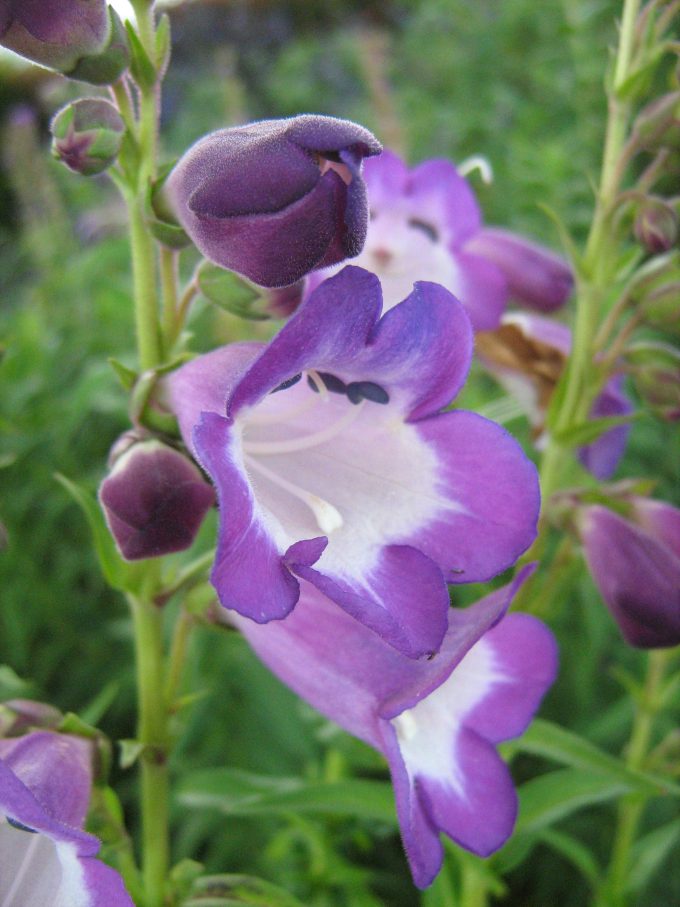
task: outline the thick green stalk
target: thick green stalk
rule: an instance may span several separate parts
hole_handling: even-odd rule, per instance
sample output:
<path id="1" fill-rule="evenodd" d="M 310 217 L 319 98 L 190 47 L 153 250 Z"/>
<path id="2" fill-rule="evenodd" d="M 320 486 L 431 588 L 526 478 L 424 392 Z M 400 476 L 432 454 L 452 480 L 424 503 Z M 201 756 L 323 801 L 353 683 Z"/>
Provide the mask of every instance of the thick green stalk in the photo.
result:
<path id="1" fill-rule="evenodd" d="M 162 610 L 152 602 L 139 597 L 129 597 L 133 617 L 139 703 L 138 740 L 142 747 L 140 758 L 141 766 L 141 794 L 144 902 L 144 907 L 162 907 L 169 866 L 169 806 L 168 752 L 169 748 L 168 711 L 164 693 L 165 677 L 165 665 L 162 629 Z"/>
<path id="2" fill-rule="evenodd" d="M 625 798 L 620 802 L 617 815 L 617 823 L 607 877 L 598 902 L 601 907 L 624 907 L 627 901 L 626 892 L 628 875 L 631 867 L 631 851 L 635 840 L 638 824 L 645 806 L 647 798 L 638 793 Z M 669 650 L 650 651 L 646 681 L 640 698 L 637 702 L 634 722 L 630 739 L 626 752 L 626 766 L 634 770 L 643 769 L 649 752 L 655 718 L 660 708 L 660 693 L 669 656 Z"/>
<path id="3" fill-rule="evenodd" d="M 146 224 L 143 211 L 143 199 L 130 193 L 127 198 L 132 260 L 136 332 L 140 367 L 143 371 L 154 368 L 162 362 L 162 352 L 158 320 L 158 306 L 154 243 Z"/>

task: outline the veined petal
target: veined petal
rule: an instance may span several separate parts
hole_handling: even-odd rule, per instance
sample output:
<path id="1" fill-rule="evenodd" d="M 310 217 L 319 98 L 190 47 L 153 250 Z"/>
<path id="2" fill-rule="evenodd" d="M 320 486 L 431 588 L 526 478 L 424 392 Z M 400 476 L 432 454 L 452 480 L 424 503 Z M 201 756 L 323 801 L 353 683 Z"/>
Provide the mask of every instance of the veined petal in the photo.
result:
<path id="1" fill-rule="evenodd" d="M 396 199 L 403 194 L 408 180 L 409 170 L 405 163 L 392 151 L 385 149 L 381 155 L 366 160 L 364 164 L 364 176 L 369 196 L 370 205 L 372 209 L 383 210 L 393 205 Z"/>

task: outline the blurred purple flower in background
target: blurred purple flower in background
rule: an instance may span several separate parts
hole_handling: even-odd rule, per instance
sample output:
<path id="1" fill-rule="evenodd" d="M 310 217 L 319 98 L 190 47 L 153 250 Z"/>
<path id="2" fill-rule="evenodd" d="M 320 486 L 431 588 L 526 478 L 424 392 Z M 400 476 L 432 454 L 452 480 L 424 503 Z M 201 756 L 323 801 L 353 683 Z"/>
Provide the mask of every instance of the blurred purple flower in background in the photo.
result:
<path id="1" fill-rule="evenodd" d="M 565 261 L 545 248 L 507 231 L 483 228 L 481 211 L 472 188 L 450 161 L 439 159 L 427 161 L 411 169 L 394 153 L 386 151 L 379 157 L 366 162 L 364 172 L 369 197 L 370 221 L 364 251 L 355 263 L 379 275 L 383 289 L 385 309 L 389 309 L 407 295 L 414 281 L 426 279 L 441 283 L 464 304 L 475 330 L 490 330 L 497 326 L 510 298 L 525 304 L 547 310 L 563 304 L 571 291 L 572 279 L 570 268 Z M 333 271 L 312 274 L 308 281 L 310 290 Z"/>
<path id="2" fill-rule="evenodd" d="M 495 744 L 523 733 L 557 671 L 557 650 L 551 632 L 535 618 L 520 613 L 503 617 L 521 578 L 465 609 L 449 609 L 447 628 L 440 652 L 430 661 L 408 660 L 334 605 L 309 583 L 303 583 L 299 605 L 285 621 L 261 625 L 237 616 L 229 619 L 241 630 L 257 654 L 280 679 L 330 719 L 384 754 L 390 766 L 403 842 L 416 886 L 429 886 L 442 865 L 443 851 L 438 833 L 444 832 L 461 846 L 485 857 L 499 848 L 512 833 L 518 803 L 508 769 L 495 750 Z"/>
<path id="3" fill-rule="evenodd" d="M 408 298 L 380 318 L 381 298 L 379 279 L 362 269 L 349 267 L 320 285 L 269 344 L 241 343 L 218 349 L 181 367 L 168 378 L 170 404 L 177 414 L 184 439 L 217 486 L 220 509 L 220 534 L 212 579 L 223 605 L 261 623 L 287 616 L 299 599 L 299 579 L 306 580 L 405 654 L 415 658 L 438 650 L 444 635 L 449 602 L 446 583 L 487 580 L 515 562 L 534 539 L 540 497 L 535 469 L 514 439 L 497 425 L 467 411 L 442 412 L 464 384 L 471 359 L 472 331 L 463 307 L 442 286 L 418 283 Z"/>
<path id="4" fill-rule="evenodd" d="M 476 337 L 476 349 L 483 364 L 520 403 L 535 431 L 537 447 L 544 443 L 545 420 L 548 407 L 556 385 L 566 365 L 571 349 L 571 332 L 566 325 L 545 317 L 526 313 L 510 313 L 503 317 L 501 325 L 495 331 L 479 333 Z M 603 480 L 611 477 L 624 453 L 630 429 L 629 425 L 618 425 L 604 432 L 593 442 L 579 448 L 579 461 L 597 478 Z M 629 415 L 634 408 L 622 389 L 623 378 L 618 374 L 609 380 L 595 400 L 590 412 L 590 419 Z"/>
<path id="5" fill-rule="evenodd" d="M 155 440 L 135 443 L 116 460 L 112 470 L 99 488 L 99 498 L 107 523 L 122 556 L 128 560 L 155 557 L 186 549 L 191 545 L 207 512 L 214 502 L 213 490 L 193 463 L 179 452 Z"/>
<path id="6" fill-rule="evenodd" d="M 166 186 L 167 197 L 179 221 L 204 256 L 220 266 L 234 270 L 265 287 L 279 287 L 292 284 L 313 269 L 337 263 L 359 254 L 365 240 L 368 213 L 365 186 L 361 174 L 363 157 L 380 154 L 381 146 L 369 131 L 352 122 L 319 115 L 304 115 L 289 119 L 269 120 L 215 132 L 200 139 L 184 154 L 168 178 Z"/>
<path id="7" fill-rule="evenodd" d="M 110 34 L 110 23 L 106 0 L 0 0 L 0 44 L 33 61 L 65 73 L 72 71 L 83 57 L 94 55 L 104 50 Z"/>
<path id="8" fill-rule="evenodd" d="M 82 831 L 88 809 L 92 783 L 91 742 L 83 738 L 46 731 L 36 731 L 21 737 L 0 740 L 0 903 L 9 907 L 134 907 L 120 877 L 114 870 L 95 858 L 100 846 L 96 838 Z"/>
<path id="9" fill-rule="evenodd" d="M 625 638 L 631 645 L 642 648 L 670 647 L 680 644 L 680 510 L 668 504 L 641 497 L 634 496 L 628 499 L 629 513 L 627 519 L 601 505 L 585 506 L 579 514 L 578 524 L 588 566 L 605 603 L 616 620 Z"/>

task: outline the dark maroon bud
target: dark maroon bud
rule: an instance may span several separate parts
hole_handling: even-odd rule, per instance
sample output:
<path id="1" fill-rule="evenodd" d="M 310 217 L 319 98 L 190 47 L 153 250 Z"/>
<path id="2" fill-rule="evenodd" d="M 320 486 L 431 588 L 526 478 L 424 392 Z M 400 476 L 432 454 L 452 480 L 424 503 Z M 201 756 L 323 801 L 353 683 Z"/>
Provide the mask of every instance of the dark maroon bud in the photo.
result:
<path id="1" fill-rule="evenodd" d="M 673 207 L 662 198 L 650 196 L 644 199 L 638 207 L 634 224 L 634 234 L 638 242 L 649 252 L 653 254 L 660 254 L 668 251 L 676 245 L 678 240 L 678 216 Z"/>

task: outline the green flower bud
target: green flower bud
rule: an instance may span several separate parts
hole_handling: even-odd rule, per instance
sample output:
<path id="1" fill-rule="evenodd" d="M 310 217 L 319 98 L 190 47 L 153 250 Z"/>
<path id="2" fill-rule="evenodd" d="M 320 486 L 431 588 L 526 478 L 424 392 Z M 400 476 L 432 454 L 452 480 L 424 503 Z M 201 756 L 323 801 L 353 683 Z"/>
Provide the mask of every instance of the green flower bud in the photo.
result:
<path id="1" fill-rule="evenodd" d="M 680 91 L 674 91 L 663 96 L 646 105 L 639 114 L 634 125 L 634 134 L 640 147 L 651 151 L 655 151 L 663 147 L 680 149 Z"/>
<path id="2" fill-rule="evenodd" d="M 644 341 L 630 346 L 625 355 L 636 389 L 640 396 L 658 417 L 671 421 L 680 421 L 680 350 L 670 344 L 653 341 Z"/>
<path id="3" fill-rule="evenodd" d="M 86 98 L 71 103 L 56 114 L 51 127 L 53 137 L 52 154 L 75 172 L 88 176 L 103 172 L 114 162 L 121 147 L 125 126 L 115 106 L 106 100 L 97 98 Z"/>
<path id="4" fill-rule="evenodd" d="M 678 240 L 678 216 L 672 206 L 660 197 L 649 196 L 642 201 L 638 208 L 633 228 L 636 239 L 649 253 L 656 254 L 666 252 L 673 248 Z"/>

